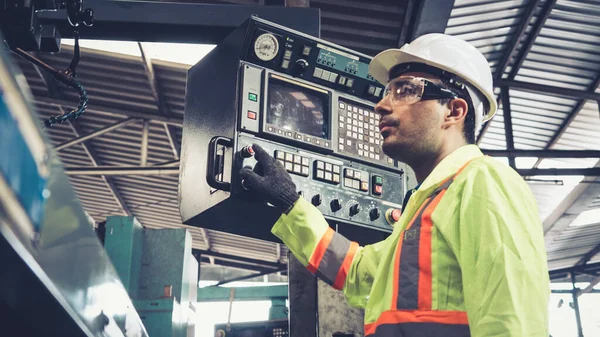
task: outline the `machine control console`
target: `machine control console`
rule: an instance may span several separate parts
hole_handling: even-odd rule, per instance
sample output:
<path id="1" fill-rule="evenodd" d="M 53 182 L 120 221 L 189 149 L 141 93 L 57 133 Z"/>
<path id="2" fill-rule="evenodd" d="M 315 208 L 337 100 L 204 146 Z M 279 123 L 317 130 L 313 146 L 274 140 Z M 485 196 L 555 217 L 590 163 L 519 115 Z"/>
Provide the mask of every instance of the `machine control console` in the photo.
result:
<path id="1" fill-rule="evenodd" d="M 336 220 L 368 227 L 382 231 L 391 231 L 396 220 L 390 221 L 400 214 L 401 205 L 404 194 L 403 174 L 384 170 L 351 161 L 301 150 L 290 146 L 248 136 L 242 133 L 237 136 L 240 150 L 238 158 L 240 167 L 248 166 L 253 167 L 256 163 L 255 158 L 244 156 L 244 151 L 254 143 L 258 144 L 274 157 L 286 170 L 292 178 L 301 197 L 319 209 L 328 220 Z M 386 216 L 382 217 L 383 212 Z"/>

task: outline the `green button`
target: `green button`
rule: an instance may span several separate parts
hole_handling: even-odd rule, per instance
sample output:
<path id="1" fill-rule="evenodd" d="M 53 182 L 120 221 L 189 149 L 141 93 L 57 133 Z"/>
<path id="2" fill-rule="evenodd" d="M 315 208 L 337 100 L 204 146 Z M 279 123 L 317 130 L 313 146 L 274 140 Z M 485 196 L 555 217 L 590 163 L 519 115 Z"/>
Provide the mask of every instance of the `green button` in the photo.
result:
<path id="1" fill-rule="evenodd" d="M 383 182 L 383 180 L 381 176 L 375 176 L 374 179 L 375 177 L 374 181 L 375 179 L 375 184 L 381 185 Z"/>
<path id="2" fill-rule="evenodd" d="M 249 93 L 248 95 L 248 99 L 252 101 L 257 102 L 257 95 L 253 93 Z"/>

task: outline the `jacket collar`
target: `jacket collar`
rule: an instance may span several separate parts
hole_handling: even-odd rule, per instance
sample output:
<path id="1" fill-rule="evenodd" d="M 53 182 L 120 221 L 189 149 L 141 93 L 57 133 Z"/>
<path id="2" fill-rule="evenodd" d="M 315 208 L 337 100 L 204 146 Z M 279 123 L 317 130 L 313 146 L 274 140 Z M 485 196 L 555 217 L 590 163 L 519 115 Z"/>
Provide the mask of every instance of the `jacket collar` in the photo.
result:
<path id="1" fill-rule="evenodd" d="M 483 156 L 483 154 L 476 144 L 468 144 L 457 149 L 448 155 L 441 161 L 421 184 L 416 193 L 420 194 L 424 193 L 428 195 L 433 192 L 433 190 L 439 186 L 442 181 L 452 176 L 467 162 L 475 158 Z"/>

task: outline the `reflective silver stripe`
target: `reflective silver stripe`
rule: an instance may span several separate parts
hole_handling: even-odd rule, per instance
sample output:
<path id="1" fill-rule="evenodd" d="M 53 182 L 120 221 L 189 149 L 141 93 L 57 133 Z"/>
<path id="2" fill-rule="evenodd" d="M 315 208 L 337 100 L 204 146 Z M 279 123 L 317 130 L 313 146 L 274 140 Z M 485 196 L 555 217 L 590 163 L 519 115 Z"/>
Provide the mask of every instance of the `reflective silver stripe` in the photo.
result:
<path id="1" fill-rule="evenodd" d="M 427 201 L 425 205 L 421 210 L 408 230 L 402 231 L 401 236 L 402 244 L 400 256 L 399 274 L 398 281 L 397 309 L 404 310 L 414 310 L 418 309 L 419 287 L 419 279 L 420 271 L 419 266 L 420 238 L 422 218 L 424 213 L 441 191 L 447 189 L 454 180 L 450 179 L 434 191 Z"/>
<path id="2" fill-rule="evenodd" d="M 349 250 L 351 242 L 343 236 L 335 232 L 329 245 L 326 250 L 322 259 L 317 269 L 317 275 L 327 283 L 333 285 L 344 260 Z"/>
<path id="3" fill-rule="evenodd" d="M 374 334 L 367 335 L 364 337 L 470 337 L 470 332 L 468 324 L 453 324 L 431 323 L 425 323 L 417 322 L 415 323 L 406 323 L 386 324 L 378 326 Z"/>

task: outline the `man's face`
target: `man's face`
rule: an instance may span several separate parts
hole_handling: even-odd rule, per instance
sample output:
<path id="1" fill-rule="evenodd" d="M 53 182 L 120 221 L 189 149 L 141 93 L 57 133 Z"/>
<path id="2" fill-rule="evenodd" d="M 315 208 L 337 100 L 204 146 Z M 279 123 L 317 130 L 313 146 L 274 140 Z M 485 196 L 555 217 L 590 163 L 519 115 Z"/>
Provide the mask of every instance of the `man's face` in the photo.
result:
<path id="1" fill-rule="evenodd" d="M 383 151 L 392 158 L 402 161 L 408 161 L 412 158 L 417 158 L 437 152 L 442 144 L 443 138 L 442 127 L 445 115 L 448 110 L 446 106 L 441 105 L 438 100 L 419 101 L 415 103 L 392 103 L 389 95 L 381 100 L 375 107 L 375 111 L 381 115 L 380 124 L 380 131 L 384 140 L 382 146 Z M 437 83 L 442 83 L 439 79 L 430 74 L 418 72 L 403 73 L 395 79 L 410 76 L 427 78 Z"/>

